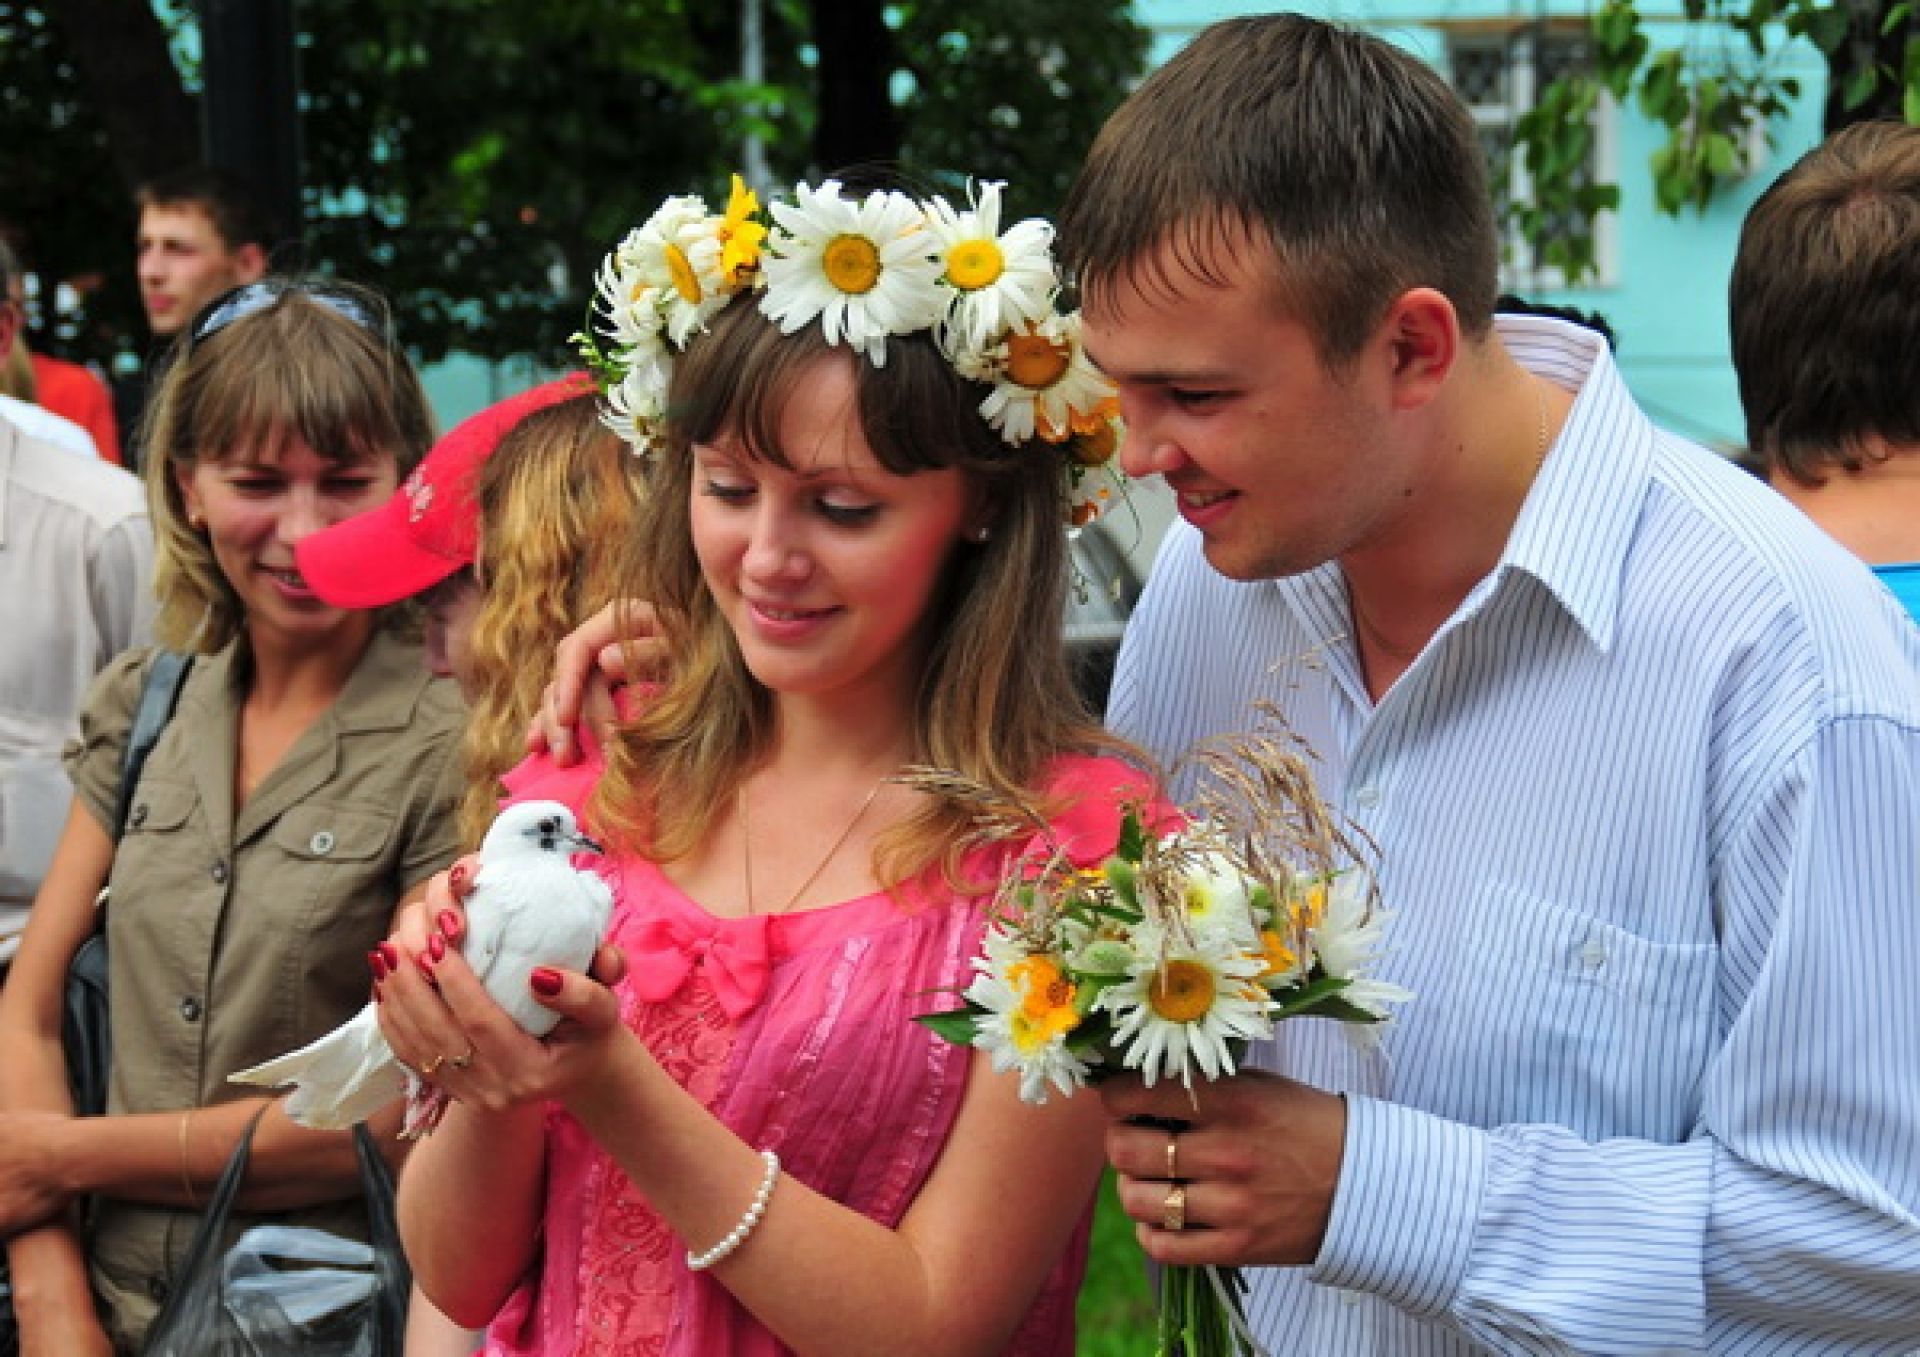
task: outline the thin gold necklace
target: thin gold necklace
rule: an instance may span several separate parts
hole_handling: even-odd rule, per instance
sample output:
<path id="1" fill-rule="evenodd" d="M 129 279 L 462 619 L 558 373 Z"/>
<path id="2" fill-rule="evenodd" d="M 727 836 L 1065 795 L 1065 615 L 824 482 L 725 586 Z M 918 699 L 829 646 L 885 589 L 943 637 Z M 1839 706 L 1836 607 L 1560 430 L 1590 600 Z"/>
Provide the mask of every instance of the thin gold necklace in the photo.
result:
<path id="1" fill-rule="evenodd" d="M 1391 659 L 1411 662 L 1424 646 L 1424 642 L 1410 650 L 1401 647 L 1388 640 L 1380 630 L 1366 615 L 1350 590 L 1349 606 L 1359 630 L 1375 648 Z M 1528 374 L 1536 396 L 1537 422 L 1536 447 L 1530 475 L 1538 476 L 1550 448 L 1547 405 L 1543 379 Z"/>
<path id="2" fill-rule="evenodd" d="M 814 884 L 846 843 L 873 803 L 888 775 L 882 775 L 874 784 L 844 828 L 812 871 L 779 909 L 769 912 L 783 914 L 791 910 Z M 749 917 L 757 913 L 754 896 L 750 823 L 746 785 L 743 781 L 736 793 L 737 809 L 741 825 L 746 910 Z"/>

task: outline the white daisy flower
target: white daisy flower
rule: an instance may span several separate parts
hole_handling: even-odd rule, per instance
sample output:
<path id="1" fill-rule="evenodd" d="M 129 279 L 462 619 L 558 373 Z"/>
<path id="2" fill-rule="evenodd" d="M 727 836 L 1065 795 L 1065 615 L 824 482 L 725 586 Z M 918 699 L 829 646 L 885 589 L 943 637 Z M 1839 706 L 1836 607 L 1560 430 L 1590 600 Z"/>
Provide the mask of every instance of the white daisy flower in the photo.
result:
<path id="1" fill-rule="evenodd" d="M 1194 855 L 1184 869 L 1179 902 L 1187 927 L 1194 932 L 1216 932 L 1222 934 L 1243 950 L 1256 950 L 1259 944 L 1259 929 L 1252 913 L 1249 884 L 1230 858 L 1216 850 Z"/>
<path id="2" fill-rule="evenodd" d="M 982 182 L 972 209 L 961 213 L 939 197 L 929 201 L 928 227 L 938 243 L 944 282 L 957 293 L 945 322 L 957 348 L 978 351 L 1015 326 L 1037 321 L 1050 314 L 1059 282 L 1051 254 L 1053 227 L 1040 219 L 1026 219 L 1000 233 L 1001 182 Z"/>
<path id="3" fill-rule="evenodd" d="M 1222 934 L 1209 932 L 1186 939 L 1163 936 L 1158 947 L 1148 947 L 1141 935 L 1152 930 L 1147 925 L 1134 934 L 1143 957 L 1127 980 L 1104 991 L 1099 1001 L 1114 1017 L 1113 1041 L 1127 1068 L 1140 1070 L 1145 1085 L 1176 1075 L 1191 1090 L 1196 1067 L 1208 1080 L 1232 1074 L 1236 1067 L 1233 1043 L 1249 1041 L 1270 1034 L 1266 991 L 1257 983 L 1265 962 Z"/>
<path id="4" fill-rule="evenodd" d="M 616 253 L 622 271 L 647 289 L 648 298 L 659 311 L 662 326 L 674 344 L 681 349 L 732 294 L 721 268 L 717 224 L 701 197 L 688 195 L 669 198 L 640 228 L 629 234 Z"/>
<path id="5" fill-rule="evenodd" d="M 994 389 L 981 404 L 978 412 L 1011 443 L 1024 443 L 1036 434 L 1050 442 L 1064 441 L 1080 425 L 1106 416 L 1116 391 L 1087 357 L 1081 344 L 1079 312 L 1064 315 L 1048 317 L 1010 332 L 1001 342 L 971 359 L 956 357 L 956 368 L 972 378 L 974 371 L 992 375 L 972 379 L 993 381 Z"/>
<path id="6" fill-rule="evenodd" d="M 987 1011 L 976 1020 L 974 1046 L 988 1053 L 995 1072 L 1018 1072 L 1022 1101 L 1044 1105 L 1050 1087 L 1067 1096 L 1085 1085 L 1089 1066 L 1067 1046 L 1067 1037 L 1081 1020 L 1074 1006 L 1074 986 L 1051 956 L 1030 953 L 997 925 L 985 935 L 983 954 L 974 961 L 976 974 L 964 997 Z"/>
<path id="7" fill-rule="evenodd" d="M 1365 873 L 1346 872 L 1339 875 L 1325 888 L 1324 907 L 1306 929 L 1314 954 L 1327 974 L 1349 980 L 1339 997 L 1384 1020 L 1391 1006 L 1412 998 L 1411 992 L 1397 985 L 1369 976 L 1383 946 L 1385 926 L 1392 916 L 1386 911 L 1375 909 Z"/>
<path id="8" fill-rule="evenodd" d="M 816 192 L 803 184 L 795 188 L 795 203 L 770 205 L 777 227 L 761 260 L 766 288 L 759 305 L 789 335 L 818 318 L 829 344 L 845 344 L 866 356 L 875 367 L 885 366 L 885 338 L 931 328 L 945 305 L 938 281 L 942 269 L 920 205 L 896 191 L 873 192 L 858 203 L 841 199 L 839 182 L 828 179 Z"/>
<path id="9" fill-rule="evenodd" d="M 617 252 L 605 259 L 596 274 L 596 308 L 609 324 L 601 328 L 615 352 L 652 342 L 661 330 L 662 319 L 654 288 L 650 287 L 636 270 L 620 265 Z"/>
<path id="10" fill-rule="evenodd" d="M 672 373 L 672 356 L 656 335 L 651 341 L 634 347 L 622 355 L 620 360 L 626 369 L 621 381 L 606 391 L 603 422 L 638 453 L 647 454 L 657 449 L 666 412 L 667 396 Z"/>

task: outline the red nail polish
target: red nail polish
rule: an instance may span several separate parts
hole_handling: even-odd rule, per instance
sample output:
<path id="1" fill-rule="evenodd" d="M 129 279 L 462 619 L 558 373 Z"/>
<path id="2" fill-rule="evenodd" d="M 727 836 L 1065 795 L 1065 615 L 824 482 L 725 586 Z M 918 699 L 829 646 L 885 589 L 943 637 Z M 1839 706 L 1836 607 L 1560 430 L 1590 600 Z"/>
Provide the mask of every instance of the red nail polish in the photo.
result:
<path id="1" fill-rule="evenodd" d="M 385 978 L 387 971 L 385 960 L 377 949 L 366 954 L 369 968 L 376 982 Z"/>
<path id="2" fill-rule="evenodd" d="M 429 985 L 437 990 L 438 986 L 437 979 L 427 958 L 415 956 L 414 960 L 419 971 Z"/>
<path id="3" fill-rule="evenodd" d="M 469 870 L 463 861 L 454 865 L 449 871 L 449 884 L 456 896 L 464 891 Z"/>
<path id="4" fill-rule="evenodd" d="M 443 909 L 437 916 L 436 921 L 441 932 L 448 940 L 452 940 L 460 931 L 461 920 L 459 915 L 451 909 Z"/>
<path id="5" fill-rule="evenodd" d="M 391 942 L 381 942 L 376 949 L 385 962 L 389 971 L 398 969 L 400 958 L 398 950 Z"/>
<path id="6" fill-rule="evenodd" d="M 563 986 L 565 980 L 559 972 L 547 967 L 537 967 L 531 971 L 529 979 L 530 987 L 535 993 L 544 997 L 552 997 L 558 994 Z"/>
<path id="7" fill-rule="evenodd" d="M 447 943 L 441 934 L 436 933 L 430 936 L 428 943 L 428 951 L 432 961 L 437 962 L 444 959 Z"/>

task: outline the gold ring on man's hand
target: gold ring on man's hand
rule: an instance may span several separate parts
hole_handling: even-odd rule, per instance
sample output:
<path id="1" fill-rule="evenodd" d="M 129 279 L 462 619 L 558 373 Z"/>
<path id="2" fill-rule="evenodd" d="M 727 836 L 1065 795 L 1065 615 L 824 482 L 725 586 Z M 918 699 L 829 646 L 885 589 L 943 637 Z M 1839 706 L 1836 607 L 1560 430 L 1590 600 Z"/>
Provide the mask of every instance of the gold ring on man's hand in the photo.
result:
<path id="1" fill-rule="evenodd" d="M 1170 1181 L 1179 1179 L 1177 1164 L 1177 1133 L 1169 1133 L 1165 1149 L 1165 1172 L 1164 1177 Z"/>
<path id="2" fill-rule="evenodd" d="M 465 1052 L 451 1059 L 449 1063 L 454 1069 L 466 1070 L 473 1064 L 476 1053 L 476 1046 L 470 1041 Z"/>
<path id="3" fill-rule="evenodd" d="M 446 1058 L 442 1055 L 437 1055 L 419 1068 L 418 1072 L 422 1077 L 431 1078 L 445 1062 Z"/>
<path id="4" fill-rule="evenodd" d="M 1169 1188 L 1163 1202 L 1161 1229 L 1171 1232 L 1179 1232 L 1185 1229 L 1186 1221 L 1186 1208 L 1187 1190 L 1185 1185 L 1176 1183 Z"/>

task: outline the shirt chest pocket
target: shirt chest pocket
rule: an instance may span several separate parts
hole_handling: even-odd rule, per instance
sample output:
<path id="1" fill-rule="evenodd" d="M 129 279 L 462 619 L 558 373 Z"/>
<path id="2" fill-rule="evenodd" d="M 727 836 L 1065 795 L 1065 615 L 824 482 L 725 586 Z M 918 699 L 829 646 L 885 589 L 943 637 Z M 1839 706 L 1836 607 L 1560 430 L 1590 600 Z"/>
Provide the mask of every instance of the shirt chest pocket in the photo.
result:
<path id="1" fill-rule="evenodd" d="M 1684 1137 L 1696 1114 L 1698 1086 L 1712 1048 L 1717 949 L 1713 944 L 1655 940 L 1548 899 L 1494 883 L 1480 892 L 1470 912 L 1467 938 L 1439 999 L 1448 1010 L 1442 1027 L 1467 1048 L 1440 1062 L 1459 1082 L 1448 1100 L 1467 1102 L 1456 1114 L 1482 1125 L 1543 1121 L 1569 1126 L 1592 1140 L 1623 1134 L 1670 1142 Z"/>
<path id="2" fill-rule="evenodd" d="M 199 796 L 191 785 L 146 776 L 137 787 L 116 846 L 110 880 L 115 908 L 132 908 L 136 899 L 177 897 L 207 886 L 219 860 L 194 818 Z"/>

